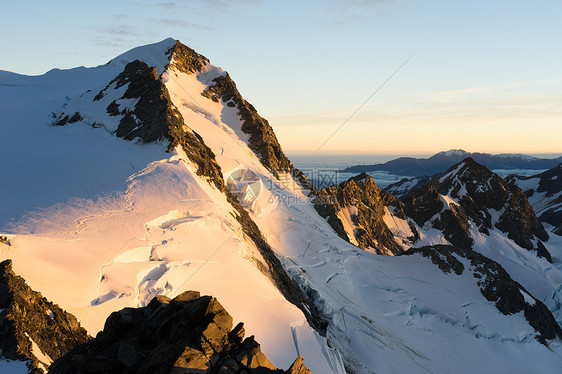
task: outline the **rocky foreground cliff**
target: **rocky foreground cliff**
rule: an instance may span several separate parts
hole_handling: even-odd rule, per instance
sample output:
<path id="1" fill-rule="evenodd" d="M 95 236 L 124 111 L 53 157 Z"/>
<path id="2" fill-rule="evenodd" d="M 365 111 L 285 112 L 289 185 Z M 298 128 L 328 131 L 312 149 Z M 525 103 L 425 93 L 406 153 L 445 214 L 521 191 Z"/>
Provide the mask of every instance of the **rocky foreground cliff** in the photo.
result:
<path id="1" fill-rule="evenodd" d="M 57 305 L 47 300 L 39 293 L 32 290 L 21 277 L 13 273 L 11 260 L 0 262 L 0 355 L 5 359 L 25 362 L 31 373 L 41 373 L 55 360 L 61 357 L 72 348 L 91 339 L 73 315 L 66 312 Z"/>
<path id="2" fill-rule="evenodd" d="M 108 317 L 104 329 L 92 340 L 73 349 L 54 363 L 48 371 L 53 374 L 88 373 L 149 373 L 153 374 L 206 373 L 258 374 L 265 373 L 310 374 L 300 355 L 287 371 L 276 369 L 261 351 L 253 336 L 246 338 L 242 322 L 234 327 L 232 318 L 216 299 L 210 296 L 200 296 L 199 292 L 187 291 L 172 299 L 164 296 L 157 296 L 145 308 L 127 308 L 112 314 Z"/>
<path id="3" fill-rule="evenodd" d="M 233 327 L 233 319 L 215 298 L 192 291 L 184 292 L 173 299 L 163 296 L 157 296 L 144 308 L 126 308 L 109 316 L 102 331 L 94 338 L 90 337 L 74 317 L 43 297 L 28 286 L 24 279 L 14 274 L 10 260 L 0 263 L 0 359 L 26 364 L 29 373 L 94 373 L 233 373 L 272 373 L 303 374 L 310 373 L 299 356 L 287 371 L 276 369 L 261 351 L 253 336 L 246 338 L 242 322 Z"/>

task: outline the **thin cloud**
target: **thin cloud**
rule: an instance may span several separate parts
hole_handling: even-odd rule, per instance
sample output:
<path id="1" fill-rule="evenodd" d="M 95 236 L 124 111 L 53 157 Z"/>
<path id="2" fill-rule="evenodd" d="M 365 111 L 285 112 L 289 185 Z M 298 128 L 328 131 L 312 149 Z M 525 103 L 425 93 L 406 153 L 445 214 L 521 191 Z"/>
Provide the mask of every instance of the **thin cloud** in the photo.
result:
<path id="1" fill-rule="evenodd" d="M 209 26 L 193 23 L 187 21 L 176 19 L 168 18 L 164 18 L 162 19 L 156 19 L 155 22 L 169 26 L 179 27 L 184 28 L 206 31 L 211 29 Z"/>
<path id="2" fill-rule="evenodd" d="M 157 4 L 160 7 L 169 9 L 173 9 L 177 8 L 178 4 L 176 2 L 170 1 L 168 2 L 161 2 Z"/>
<path id="3" fill-rule="evenodd" d="M 396 0 L 347 0 L 349 1 L 345 1 L 343 6 L 350 8 L 367 9 L 374 9 L 372 8 L 383 6 L 392 3 L 396 2 Z"/>
<path id="4" fill-rule="evenodd" d="M 327 13 L 337 17 L 330 21 L 330 26 L 344 26 L 354 22 L 364 20 L 372 13 L 381 13 L 391 5 L 399 2 L 399 0 L 348 0 L 342 1 L 339 0 L 328 3 Z M 322 2 L 318 6 L 325 9 L 326 3 Z"/>
<path id="5" fill-rule="evenodd" d="M 142 30 L 136 27 L 132 26 L 125 25 L 121 25 L 116 27 L 96 28 L 93 28 L 94 31 L 101 34 L 124 37 L 125 36 L 137 36 L 142 33 Z"/>
<path id="6" fill-rule="evenodd" d="M 503 95 L 507 95 L 511 96 L 509 91 L 514 89 L 538 85 L 557 84 L 562 82 L 559 78 L 552 80 L 537 80 L 526 82 L 516 82 L 508 84 L 483 87 L 472 87 L 456 89 L 444 90 L 429 92 L 419 95 L 419 97 L 426 101 L 440 103 L 445 103 L 454 102 L 460 100 L 475 100 L 484 99 L 488 101 L 491 95 L 498 96 Z"/>

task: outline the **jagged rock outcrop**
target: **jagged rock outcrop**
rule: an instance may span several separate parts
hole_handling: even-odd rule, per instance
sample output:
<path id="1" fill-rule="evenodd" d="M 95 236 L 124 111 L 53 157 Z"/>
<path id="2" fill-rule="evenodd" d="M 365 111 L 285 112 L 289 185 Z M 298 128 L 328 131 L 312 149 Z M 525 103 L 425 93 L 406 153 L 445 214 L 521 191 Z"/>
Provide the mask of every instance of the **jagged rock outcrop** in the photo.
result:
<path id="1" fill-rule="evenodd" d="M 523 190 L 540 221 L 552 226 L 552 232 L 558 235 L 562 235 L 562 164 L 557 166 L 542 173 L 527 177 L 523 177 L 512 175 L 505 179 L 508 183 L 515 184 Z"/>
<path id="2" fill-rule="evenodd" d="M 56 360 L 78 345 L 87 342 L 90 338 L 85 330 L 81 327 L 76 318 L 31 289 L 26 283 L 24 279 L 14 274 L 11 260 L 7 260 L 0 263 L 0 356 L 12 360 L 26 361 L 31 373 L 40 373 L 50 364 L 49 359 Z"/>
<path id="3" fill-rule="evenodd" d="M 148 373 L 152 374 L 187 373 L 309 373 L 300 356 L 287 372 L 276 369 L 261 351 L 258 343 L 251 337 L 244 339 L 245 332 L 242 323 L 233 328 L 233 319 L 214 297 L 202 296 L 197 292 L 188 291 L 172 299 L 162 296 L 157 296 L 144 308 L 127 308 L 109 315 L 103 330 L 91 341 L 74 349 L 52 364 L 49 373 Z"/>
<path id="4" fill-rule="evenodd" d="M 523 311 L 525 317 L 529 324 L 538 333 L 536 339 L 542 343 L 547 345 L 547 340 L 562 339 L 562 329 L 548 308 L 539 300 L 535 298 L 522 286 L 518 282 L 514 281 L 501 265 L 477 252 L 469 249 L 445 245 L 437 245 L 411 249 L 404 254 L 408 255 L 419 254 L 429 259 L 445 273 L 453 273 L 460 275 L 466 271 L 470 271 L 475 279 L 483 296 L 489 301 L 494 303 L 497 309 L 504 315 L 511 315 Z M 462 262 L 470 262 L 468 270 Z"/>
<path id="5" fill-rule="evenodd" d="M 429 184 L 422 188 L 411 192 L 403 198 L 406 214 L 414 219 L 419 226 L 428 226 L 442 230 L 449 243 L 466 248 L 472 247 L 472 240 L 469 230 L 469 221 L 477 227 L 480 232 L 488 234 L 490 229 L 495 228 L 503 232 L 518 245 L 529 250 L 535 250 L 539 256 L 551 261 L 551 257 L 541 241 L 548 241 L 548 236 L 522 191 L 516 186 L 508 183 L 499 176 L 470 158 L 467 158 L 444 173 L 433 178 Z"/>
<path id="6" fill-rule="evenodd" d="M 166 53 L 169 57 L 169 63 L 166 68 L 170 67 L 182 72 L 189 74 L 194 74 L 201 71 L 205 65 L 209 63 L 209 59 L 183 44 L 178 40 Z"/>
<path id="7" fill-rule="evenodd" d="M 401 202 L 389 193 L 380 189 L 369 174 L 363 173 L 347 180 L 336 186 L 327 187 L 316 192 L 313 201 L 316 208 L 320 215 L 327 219 L 337 233 L 343 238 L 353 243 L 356 242 L 359 248 L 373 250 L 377 253 L 386 255 L 390 254 L 394 255 L 404 252 L 404 246 L 397 242 L 393 233 L 384 221 L 385 208 L 390 208 L 395 216 L 405 220 L 406 216 Z M 344 221 L 348 214 L 353 226 L 353 232 L 346 230 Z"/>

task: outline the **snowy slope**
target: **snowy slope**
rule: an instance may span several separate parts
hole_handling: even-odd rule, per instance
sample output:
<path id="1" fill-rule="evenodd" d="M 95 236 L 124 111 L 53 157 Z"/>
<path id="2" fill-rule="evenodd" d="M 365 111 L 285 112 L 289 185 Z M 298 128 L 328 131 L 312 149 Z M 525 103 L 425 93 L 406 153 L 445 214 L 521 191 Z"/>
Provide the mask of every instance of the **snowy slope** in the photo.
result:
<path id="1" fill-rule="evenodd" d="M 123 89 L 110 88 L 105 99 L 94 103 L 89 96 L 103 88 L 133 59 L 162 56 L 176 41 L 168 40 L 123 54 L 109 64 L 95 68 L 52 72 L 40 77 L 24 77 L 3 73 L 1 82 L 2 116 L 1 137 L 13 140 L 2 149 L 1 166 L 9 177 L 1 180 L 2 232 L 10 235 L 11 247 L 2 246 L 1 258 L 13 258 L 15 271 L 26 279 L 29 284 L 76 316 L 92 335 L 102 328 L 106 317 L 113 311 L 128 306 L 144 305 L 157 294 L 172 296 L 190 288 L 217 297 L 237 322 L 243 321 L 248 335 L 255 335 L 269 359 L 278 367 L 288 367 L 301 350 L 307 365 L 315 372 L 342 372 L 338 357 L 308 324 L 302 312 L 288 301 L 256 265 L 267 267 L 255 245 L 244 234 L 225 195 L 196 173 L 196 168 L 179 148 L 170 155 L 164 143 L 146 144 L 121 140 L 111 133 L 116 120 L 100 109 L 112 99 L 119 99 Z M 62 127 L 53 127 L 51 112 L 80 109 L 84 120 Z M 92 122 L 102 123 L 103 127 L 91 127 Z"/>
<path id="2" fill-rule="evenodd" d="M 559 341 L 550 341 L 548 347 L 535 340 L 536 333 L 522 314 L 504 315 L 482 295 L 471 269 L 460 275 L 442 272 L 434 263 L 420 255 L 389 257 L 368 253 L 341 239 L 324 219 L 320 217 L 300 184 L 284 172 L 274 173 L 265 167 L 249 134 L 244 131 L 244 122 L 230 101 L 214 100 L 202 95 L 224 71 L 206 62 L 199 72 L 187 73 L 174 64 L 167 65 L 166 52 L 176 41 L 168 40 L 130 51 L 99 68 L 52 72 L 40 77 L 24 77 L 2 72 L 0 79 L 0 102 L 2 113 L 0 136 L 14 140 L 2 150 L 1 165 L 11 178 L 1 179 L 0 231 L 9 235 L 12 245 L 1 249 L 1 258 L 13 258 L 15 271 L 24 277 L 30 285 L 74 314 L 92 334 L 99 330 L 108 313 L 126 306 L 144 305 L 156 294 L 174 295 L 190 288 L 216 297 L 237 322 L 243 320 L 248 335 L 254 334 L 273 365 L 286 368 L 300 353 L 313 373 L 343 373 L 340 357 L 308 324 L 302 311 L 287 301 L 267 276 L 258 269 L 266 263 L 256 245 L 246 237 L 226 196 L 197 172 L 197 168 L 179 146 L 167 154 L 165 141 L 151 144 L 125 141 L 110 133 L 118 118 L 110 118 L 103 110 L 111 100 L 119 100 L 122 92 L 111 87 L 101 102 L 90 99 L 120 73 L 128 62 L 138 58 L 155 67 L 189 130 L 194 130 L 214 153 L 224 179 L 237 170 L 249 169 L 262 180 L 259 196 L 245 207 L 290 274 L 316 303 L 327 320 L 327 342 L 341 353 L 349 369 L 361 373 L 385 372 L 438 373 L 486 371 L 501 373 L 524 372 L 556 372 L 562 364 L 562 347 Z M 83 120 L 60 127 L 48 126 L 51 112 L 59 113 L 80 110 Z M 406 224 L 387 215 L 386 222 L 398 236 L 406 230 Z M 539 282 L 526 286 L 528 303 L 546 288 Z M 540 264 L 551 287 L 559 275 Z M 422 240 L 442 242 L 436 233 L 427 229 Z M 103 127 L 91 127 L 94 122 L 104 123 Z"/>

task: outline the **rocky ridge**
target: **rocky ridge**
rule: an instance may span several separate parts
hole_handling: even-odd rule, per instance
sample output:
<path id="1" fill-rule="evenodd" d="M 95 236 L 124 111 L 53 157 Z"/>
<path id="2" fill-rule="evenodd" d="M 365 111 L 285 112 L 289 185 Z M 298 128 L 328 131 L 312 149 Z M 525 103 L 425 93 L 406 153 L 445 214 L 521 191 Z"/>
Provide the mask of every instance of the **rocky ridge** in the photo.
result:
<path id="1" fill-rule="evenodd" d="M 299 356 L 287 371 L 276 369 L 261 351 L 258 343 L 252 337 L 244 338 L 245 333 L 242 322 L 233 328 L 233 319 L 214 297 L 202 296 L 197 292 L 189 291 L 181 294 L 172 299 L 159 295 L 144 308 L 126 308 L 109 316 L 103 329 L 94 340 L 77 347 L 52 364 L 49 373 L 149 373 L 153 374 L 182 373 L 261 373 L 310 373 Z"/>
<path id="2" fill-rule="evenodd" d="M 236 107 L 238 114 L 243 121 L 241 129 L 243 132 L 249 135 L 249 147 L 258 157 L 263 165 L 274 175 L 279 178 L 281 173 L 287 173 L 291 175 L 300 186 L 309 191 L 314 189 L 307 179 L 303 172 L 296 168 L 286 156 L 283 151 L 272 128 L 267 120 L 260 116 L 255 108 L 243 98 L 237 88 L 235 83 L 227 73 L 212 80 L 214 84 L 205 89 L 203 96 L 216 102 L 222 102 L 231 107 Z"/>
<path id="3" fill-rule="evenodd" d="M 0 357 L 12 360 L 25 361 L 30 373 L 42 373 L 45 368 L 49 366 L 51 360 L 56 360 L 78 345 L 87 342 L 90 338 L 74 316 L 66 312 L 57 305 L 47 300 L 39 293 L 32 290 L 26 283 L 24 279 L 14 274 L 11 259 L 0 263 Z"/>

